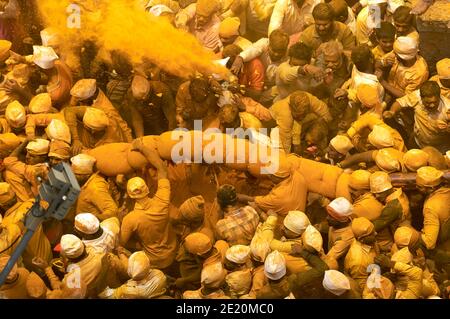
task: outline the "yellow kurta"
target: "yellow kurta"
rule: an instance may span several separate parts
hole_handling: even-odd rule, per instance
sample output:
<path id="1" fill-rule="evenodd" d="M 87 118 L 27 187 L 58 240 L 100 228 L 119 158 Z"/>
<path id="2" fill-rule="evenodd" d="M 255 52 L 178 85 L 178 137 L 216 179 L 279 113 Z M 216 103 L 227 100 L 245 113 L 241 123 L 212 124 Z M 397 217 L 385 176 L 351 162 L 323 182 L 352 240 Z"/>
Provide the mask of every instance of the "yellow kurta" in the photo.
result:
<path id="1" fill-rule="evenodd" d="M 360 143 L 358 142 L 360 137 L 367 139 L 368 134 L 372 131 L 375 125 L 382 127 L 388 130 L 394 141 L 393 148 L 403 152 L 407 151 L 404 141 L 399 132 L 386 124 L 378 117 L 371 113 L 367 113 L 362 115 L 359 119 L 352 123 L 351 127 L 348 129 L 347 133 L 352 140 L 353 144 L 362 151 L 366 149 L 362 149 Z"/>
<path id="2" fill-rule="evenodd" d="M 101 221 L 113 217 L 117 217 L 118 211 L 118 207 L 111 195 L 108 182 L 101 176 L 97 173 L 94 173 L 83 186 L 77 201 L 76 214 L 84 213 L 88 212 L 93 214 Z"/>
<path id="3" fill-rule="evenodd" d="M 425 82 L 428 78 L 429 73 L 427 64 L 423 57 L 418 56 L 415 64 L 410 67 L 406 67 L 400 64 L 398 61 L 394 63 L 389 74 L 388 81 L 389 84 L 393 85 L 399 89 L 405 91 L 405 95 L 411 93 L 419 88 L 421 84 Z"/>
<path id="4" fill-rule="evenodd" d="M 424 222 L 424 226 L 421 237 L 428 249 L 434 249 L 438 242 L 438 238 L 441 224 L 450 218 L 450 188 L 446 187 L 442 187 L 430 195 L 426 200 L 423 208 Z M 446 243 L 438 243 L 445 248 L 450 248 L 450 244 L 448 240 Z"/>
<path id="5" fill-rule="evenodd" d="M 86 297 L 96 297 L 107 286 L 107 277 L 109 269 L 109 264 L 107 255 L 103 253 L 96 253 L 87 249 L 88 256 L 79 262 L 70 264 L 66 269 L 70 269 L 63 279 L 63 283 L 71 287 L 77 287 L 81 281 L 85 283 L 87 287 Z"/>
<path id="6" fill-rule="evenodd" d="M 280 141 L 286 153 L 290 153 L 292 144 L 296 145 L 300 145 L 301 128 L 301 124 L 293 119 L 289 106 L 289 102 L 290 96 L 289 96 L 273 104 L 270 110 L 272 117 L 276 122 L 279 129 L 279 135 Z M 320 118 L 324 120 L 328 123 L 332 120 L 328 107 L 325 103 L 321 101 L 314 96 L 308 93 L 306 93 L 309 97 L 311 113 L 315 114 Z"/>
<path id="7" fill-rule="evenodd" d="M 405 290 L 401 290 L 397 289 L 396 295 L 395 299 L 417 299 L 421 296 L 422 286 L 422 274 L 423 272 L 421 268 L 400 262 L 396 262 L 391 272 L 397 273 L 399 275 L 397 280 L 394 285 L 397 287 L 407 288 Z"/>
<path id="8" fill-rule="evenodd" d="M 354 240 L 354 236 L 350 225 L 339 229 L 335 229 L 332 227 L 330 227 L 329 232 L 328 246 L 329 252 L 328 250 L 327 257 L 335 258 L 338 262 L 340 258 L 345 256 Z"/>
<path id="9" fill-rule="evenodd" d="M 372 193 L 369 192 L 356 199 L 353 205 L 353 214 L 358 217 L 364 217 L 372 221 L 376 219 L 380 216 L 383 206 L 375 197 Z"/>
<path id="10" fill-rule="evenodd" d="M 158 182 L 158 189 L 155 195 L 150 201 L 146 207 L 142 207 L 137 203 L 134 210 L 123 218 L 120 238 L 122 244 L 127 243 L 132 237 L 136 238 L 149 258 L 153 268 L 162 269 L 170 266 L 175 258 L 177 245 L 175 232 L 171 228 L 169 213 L 170 191 L 170 183 L 168 179 L 160 179 Z"/>
<path id="11" fill-rule="evenodd" d="M 24 263 L 28 266 L 32 264 L 31 262 L 34 257 L 39 257 L 50 263 L 53 257 L 50 243 L 43 231 L 42 225 L 40 225 L 32 237 L 27 246 L 22 256 Z M 9 225 L 13 224 L 16 225 L 24 231 L 25 229 L 24 222 L 25 216 L 34 203 L 34 200 L 29 200 L 25 202 L 18 202 L 5 213 L 3 221 L 3 225 Z"/>
<path id="12" fill-rule="evenodd" d="M 38 172 L 44 171 L 48 168 L 44 164 L 28 165 L 22 162 L 16 157 L 8 157 L 4 159 L 3 164 L 6 169 L 4 173 L 4 177 L 5 181 L 9 183 L 12 189 L 21 201 L 26 201 L 33 198 L 38 192 L 38 183 L 37 178 Z"/>
<path id="13" fill-rule="evenodd" d="M 281 216 L 285 216 L 290 210 L 299 210 L 304 211 L 306 203 L 307 189 L 305 180 L 302 174 L 296 171 L 293 171 L 292 175 L 275 186 L 268 195 L 255 197 L 255 202 L 258 206 L 260 208 L 265 211 L 272 210 Z"/>
<path id="14" fill-rule="evenodd" d="M 364 288 L 369 274 L 368 270 L 368 266 L 373 263 L 376 253 L 373 247 L 363 244 L 359 241 L 355 240 L 351 245 L 349 250 L 344 260 L 344 268 L 346 273 L 356 281 L 362 291 Z"/>

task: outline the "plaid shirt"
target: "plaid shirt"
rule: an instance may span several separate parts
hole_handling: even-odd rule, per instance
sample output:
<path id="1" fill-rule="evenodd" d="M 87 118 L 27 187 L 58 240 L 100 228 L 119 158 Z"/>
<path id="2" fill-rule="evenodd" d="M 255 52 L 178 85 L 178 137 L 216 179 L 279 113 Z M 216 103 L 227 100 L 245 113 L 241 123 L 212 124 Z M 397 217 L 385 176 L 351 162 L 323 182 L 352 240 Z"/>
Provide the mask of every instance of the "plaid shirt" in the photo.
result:
<path id="1" fill-rule="evenodd" d="M 216 230 L 218 237 L 218 239 L 222 239 L 228 242 L 230 246 L 238 244 L 249 245 L 253 237 L 259 222 L 259 215 L 253 208 L 249 206 L 245 206 L 238 209 L 237 210 L 226 215 L 224 219 L 218 221 L 216 225 Z"/>

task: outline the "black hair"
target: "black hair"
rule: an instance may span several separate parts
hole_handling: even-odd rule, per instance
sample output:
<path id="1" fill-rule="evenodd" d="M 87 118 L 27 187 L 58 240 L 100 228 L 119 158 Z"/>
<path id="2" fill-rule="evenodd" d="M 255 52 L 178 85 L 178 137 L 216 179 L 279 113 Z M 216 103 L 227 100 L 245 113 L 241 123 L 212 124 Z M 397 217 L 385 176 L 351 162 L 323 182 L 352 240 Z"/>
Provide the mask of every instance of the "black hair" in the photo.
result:
<path id="1" fill-rule="evenodd" d="M 367 69 L 369 67 L 370 63 L 373 63 L 374 56 L 370 48 L 367 44 L 363 44 L 358 46 L 352 50 L 351 57 L 352 61 L 356 67 L 359 71 L 363 71 Z"/>
<path id="2" fill-rule="evenodd" d="M 393 18 L 395 22 L 412 24 L 414 16 L 410 13 L 411 9 L 410 7 L 406 6 L 399 6 L 395 11 L 393 15 Z"/>
<path id="3" fill-rule="evenodd" d="M 382 21 L 379 28 L 375 29 L 377 39 L 385 39 L 387 38 L 390 39 L 395 39 L 396 33 L 396 28 L 391 23 L 384 21 Z"/>
<path id="4" fill-rule="evenodd" d="M 312 54 L 312 49 L 303 43 L 296 43 L 290 47 L 289 50 L 288 55 L 293 58 L 309 61 L 311 60 Z"/>
<path id="5" fill-rule="evenodd" d="M 440 88 L 438 84 L 436 82 L 432 81 L 427 81 L 423 83 L 420 88 L 420 95 L 424 97 L 439 96 L 440 96 Z"/>
<path id="6" fill-rule="evenodd" d="M 334 20 L 334 13 L 333 9 L 330 4 L 326 3 L 318 3 L 314 8 L 312 12 L 313 18 L 316 20 L 328 20 L 330 21 Z"/>

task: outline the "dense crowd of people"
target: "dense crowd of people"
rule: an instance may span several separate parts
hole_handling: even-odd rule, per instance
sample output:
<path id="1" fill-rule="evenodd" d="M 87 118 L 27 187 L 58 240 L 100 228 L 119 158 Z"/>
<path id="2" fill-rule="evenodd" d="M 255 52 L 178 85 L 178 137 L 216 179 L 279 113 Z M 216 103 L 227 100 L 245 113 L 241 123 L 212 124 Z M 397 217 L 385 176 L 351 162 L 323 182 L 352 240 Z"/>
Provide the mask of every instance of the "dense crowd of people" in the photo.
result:
<path id="1" fill-rule="evenodd" d="M 97 60 L 98 42 L 85 42 L 78 52 L 79 66 L 75 69 L 65 58 L 60 31 L 41 25 L 32 1 L 0 0 L 0 270 L 3 270 L 26 230 L 23 220 L 38 196 L 39 185 L 54 164 L 69 162 L 81 189 L 77 202 L 62 221 L 46 220 L 35 232 L 24 252 L 0 288 L 0 298 L 71 298 L 280 299 L 325 298 L 348 299 L 407 299 L 450 298 L 450 248 L 450 57 L 444 57 L 431 67 L 418 48 L 422 37 L 415 27 L 416 16 L 425 11 L 432 1 L 419 1 L 416 7 L 404 0 L 179 0 L 138 1 L 151 19 L 164 19 L 181 32 L 188 32 L 230 72 L 226 80 L 213 74 L 199 74 L 183 79 L 161 68 L 156 61 L 131 62 L 126 50 L 110 52 L 110 61 Z M 254 133 L 248 139 L 253 143 L 261 143 L 281 153 L 278 169 L 270 174 L 257 174 L 247 166 L 200 163 L 174 163 L 167 155 L 166 133 L 181 127 L 193 131 L 197 120 L 202 120 L 202 129 L 215 128 L 226 134 L 228 129 L 242 128 Z M 139 156 L 142 165 L 134 164 L 133 156 Z"/>

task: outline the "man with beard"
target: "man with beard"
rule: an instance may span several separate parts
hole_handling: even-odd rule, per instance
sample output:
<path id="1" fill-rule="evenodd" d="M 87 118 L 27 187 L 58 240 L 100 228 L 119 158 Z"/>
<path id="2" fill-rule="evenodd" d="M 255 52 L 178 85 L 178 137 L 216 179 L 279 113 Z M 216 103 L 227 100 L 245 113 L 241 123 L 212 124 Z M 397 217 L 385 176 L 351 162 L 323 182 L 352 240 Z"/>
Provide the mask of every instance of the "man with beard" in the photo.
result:
<path id="1" fill-rule="evenodd" d="M 253 45 L 239 54 L 234 61 L 230 71 L 236 75 L 239 75 L 244 69 L 244 63 L 259 57 L 265 69 L 265 78 L 264 82 L 267 89 L 263 93 L 260 99 L 261 103 L 270 105 L 273 99 L 276 95 L 272 89 L 276 83 L 276 73 L 281 63 L 287 60 L 287 51 L 289 42 L 289 38 L 288 34 L 281 30 L 274 30 L 268 38 L 263 38 L 254 43 Z"/>
<path id="2" fill-rule="evenodd" d="M 355 47 L 355 38 L 351 30 L 343 23 L 335 21 L 332 7 L 329 4 L 321 3 L 314 7 L 312 14 L 315 23 L 304 30 L 300 36 L 299 41 L 316 50 L 322 43 L 334 40 L 341 42 L 345 53 L 350 55 L 350 51 Z"/>

